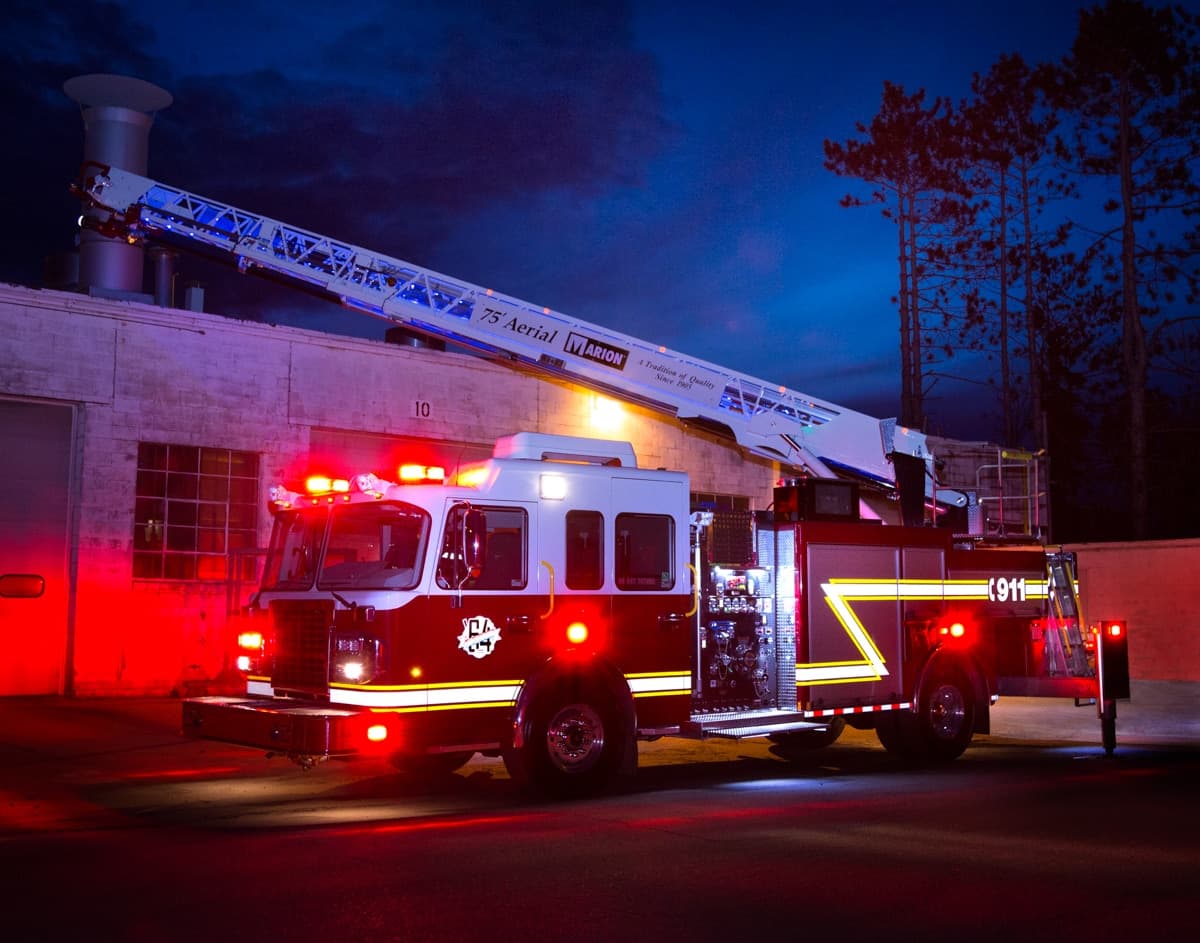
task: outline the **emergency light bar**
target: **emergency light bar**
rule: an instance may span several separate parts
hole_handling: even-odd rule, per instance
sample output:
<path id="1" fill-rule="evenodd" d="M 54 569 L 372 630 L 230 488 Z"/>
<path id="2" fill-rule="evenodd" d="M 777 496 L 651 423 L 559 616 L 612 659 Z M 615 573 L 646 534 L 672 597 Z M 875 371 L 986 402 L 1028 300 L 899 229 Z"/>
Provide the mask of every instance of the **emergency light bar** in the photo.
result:
<path id="1" fill-rule="evenodd" d="M 311 475 L 306 479 L 304 493 L 294 492 L 281 483 L 271 487 L 268 493 L 270 503 L 279 510 L 333 503 L 337 498 L 348 502 L 354 492 L 380 501 L 389 494 L 390 489 L 417 484 L 444 484 L 447 477 L 444 466 L 406 463 L 397 468 L 399 483 L 378 477 L 372 473 L 361 473 L 349 479 L 331 477 L 323 475 Z"/>
<path id="2" fill-rule="evenodd" d="M 444 483 L 446 476 L 445 468 L 441 466 L 425 465 L 406 463 L 398 468 L 401 483 Z"/>

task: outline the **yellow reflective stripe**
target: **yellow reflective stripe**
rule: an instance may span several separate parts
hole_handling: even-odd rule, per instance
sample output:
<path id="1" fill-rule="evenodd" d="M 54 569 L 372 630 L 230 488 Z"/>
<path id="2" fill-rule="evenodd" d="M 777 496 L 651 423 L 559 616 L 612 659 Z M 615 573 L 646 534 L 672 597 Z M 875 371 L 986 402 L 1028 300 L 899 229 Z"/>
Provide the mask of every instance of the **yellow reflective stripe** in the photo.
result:
<path id="1" fill-rule="evenodd" d="M 852 606 L 851 602 L 950 601 L 990 601 L 993 597 L 995 580 L 985 578 L 957 579 L 845 579 L 833 578 L 820 584 L 827 604 L 862 657 L 861 661 L 798 663 L 796 667 L 797 686 L 814 683 L 844 683 L 881 680 L 889 674 L 882 655 Z M 1014 581 L 1020 579 L 1025 600 L 1044 600 L 1048 594 L 1048 581 L 1014 576 Z"/>
<path id="2" fill-rule="evenodd" d="M 669 671 L 661 672 L 627 673 L 625 677 L 633 696 L 637 698 L 690 694 L 692 687 L 691 671 Z"/>
<path id="3" fill-rule="evenodd" d="M 330 702 L 382 709 L 407 711 L 460 709 L 466 707 L 512 707 L 521 685 L 520 681 L 489 681 L 483 682 L 442 683 L 425 686 L 398 686 L 330 685 Z"/>
<path id="4" fill-rule="evenodd" d="M 839 665 L 831 665 L 827 663 L 797 664 L 797 685 L 818 682 L 879 680 L 889 675 L 884 659 L 871 637 L 849 604 L 850 601 L 874 600 L 896 600 L 898 590 L 898 580 L 855 581 L 837 579 L 820 584 L 827 603 L 861 657 L 862 661 L 847 661 Z"/>
<path id="5" fill-rule="evenodd" d="M 479 708 L 513 707 L 523 682 L 516 680 L 498 681 L 446 682 L 424 685 L 361 685 L 339 684 L 330 686 L 330 702 L 400 712 L 451 710 Z M 693 686 L 690 671 L 630 672 L 625 676 L 633 696 L 639 698 L 681 695 L 690 695 Z"/>

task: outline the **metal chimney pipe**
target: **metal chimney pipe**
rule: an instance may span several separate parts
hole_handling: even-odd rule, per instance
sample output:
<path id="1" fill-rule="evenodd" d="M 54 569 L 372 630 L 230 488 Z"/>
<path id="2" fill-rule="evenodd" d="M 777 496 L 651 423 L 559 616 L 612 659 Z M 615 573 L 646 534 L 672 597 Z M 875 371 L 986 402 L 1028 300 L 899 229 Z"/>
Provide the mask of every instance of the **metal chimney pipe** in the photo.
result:
<path id="1" fill-rule="evenodd" d="M 119 167 L 137 174 L 146 174 L 149 133 L 155 113 L 170 105 L 173 99 L 168 92 L 151 83 L 131 77 L 106 74 L 90 74 L 71 78 L 64 83 L 63 91 L 81 106 L 85 130 L 84 159 Z M 104 237 L 89 228 L 80 232 L 79 288 L 92 294 L 118 296 L 142 293 L 144 281 L 144 254 L 141 246 L 131 245 L 124 239 Z"/>
<path id="2" fill-rule="evenodd" d="M 152 263 L 154 274 L 154 303 L 161 307 L 174 307 L 174 282 L 176 253 L 167 248 L 156 246 L 149 249 L 149 255 Z"/>

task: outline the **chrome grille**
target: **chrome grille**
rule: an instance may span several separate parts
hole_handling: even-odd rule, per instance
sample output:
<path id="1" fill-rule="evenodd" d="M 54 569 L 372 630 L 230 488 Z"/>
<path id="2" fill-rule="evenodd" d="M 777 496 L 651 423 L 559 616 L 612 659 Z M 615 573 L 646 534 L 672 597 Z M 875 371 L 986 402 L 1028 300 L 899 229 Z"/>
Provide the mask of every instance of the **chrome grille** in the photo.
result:
<path id="1" fill-rule="evenodd" d="M 274 629 L 272 679 L 272 686 L 277 690 L 288 690 L 322 694 L 327 692 L 330 627 L 333 619 L 333 600 L 274 600 L 270 605 Z"/>

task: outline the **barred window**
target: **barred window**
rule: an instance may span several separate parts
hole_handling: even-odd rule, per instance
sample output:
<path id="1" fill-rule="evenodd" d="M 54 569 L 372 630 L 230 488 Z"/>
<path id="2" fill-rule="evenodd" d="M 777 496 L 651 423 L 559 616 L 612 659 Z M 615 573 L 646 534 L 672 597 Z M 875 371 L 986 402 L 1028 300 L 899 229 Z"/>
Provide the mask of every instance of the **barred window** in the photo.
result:
<path id="1" fill-rule="evenodd" d="M 743 496 L 730 494 L 691 492 L 690 497 L 690 506 L 693 511 L 701 510 L 722 511 L 750 511 L 750 498 Z"/>
<path id="2" fill-rule="evenodd" d="M 228 561 L 232 552 L 256 547 L 257 533 L 259 456 L 255 453 L 216 448 L 154 443 L 139 443 L 133 541 L 133 577 L 139 579 L 196 580 L 224 580 L 228 575 Z M 254 560 L 247 554 L 236 557 L 253 570 Z"/>

